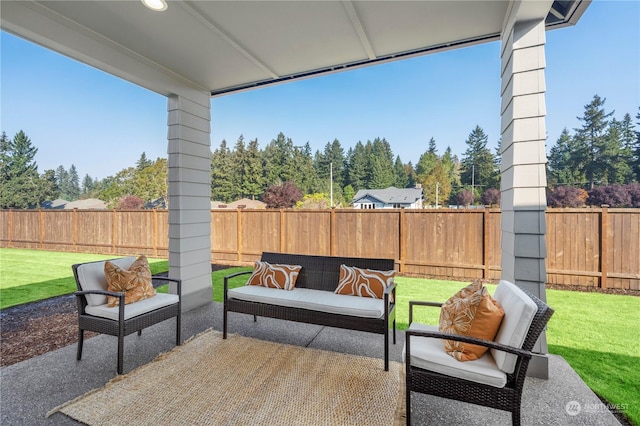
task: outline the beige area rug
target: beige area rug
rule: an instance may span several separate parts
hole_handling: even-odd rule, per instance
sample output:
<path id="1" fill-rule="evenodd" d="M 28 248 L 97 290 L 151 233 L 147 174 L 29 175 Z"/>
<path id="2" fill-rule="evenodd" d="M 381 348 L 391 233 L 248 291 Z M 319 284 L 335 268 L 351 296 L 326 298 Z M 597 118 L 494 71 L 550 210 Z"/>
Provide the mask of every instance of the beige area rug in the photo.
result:
<path id="1" fill-rule="evenodd" d="M 209 330 L 199 335 L 182 345 L 124 376 L 118 376 L 101 388 L 90 392 L 52 410 L 47 416 L 59 412 L 88 425 L 287 425 L 391 425 L 404 423 L 404 372 L 402 363 L 390 362 L 390 372 L 383 371 L 383 360 L 282 344 L 234 335 L 223 341 L 221 333 Z"/>

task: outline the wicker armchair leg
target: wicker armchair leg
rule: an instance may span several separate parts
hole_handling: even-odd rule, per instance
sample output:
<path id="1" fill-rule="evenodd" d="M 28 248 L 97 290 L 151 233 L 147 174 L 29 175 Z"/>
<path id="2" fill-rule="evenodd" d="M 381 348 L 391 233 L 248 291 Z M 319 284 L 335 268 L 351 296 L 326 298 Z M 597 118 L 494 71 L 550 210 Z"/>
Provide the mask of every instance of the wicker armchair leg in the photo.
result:
<path id="1" fill-rule="evenodd" d="M 138 330 L 138 336 L 141 336 L 142 332 L 142 329 Z"/>
<path id="2" fill-rule="evenodd" d="M 384 337 L 384 343 L 385 347 L 384 352 L 385 359 L 384 360 L 384 371 L 389 371 L 389 331 L 387 330 Z"/>
<path id="3" fill-rule="evenodd" d="M 411 424 L 411 392 L 409 383 L 407 381 L 405 392 L 406 392 L 405 401 L 406 404 L 405 409 L 406 426 L 410 426 Z"/>
<path id="4" fill-rule="evenodd" d="M 181 315 L 177 315 L 176 320 L 176 346 L 182 345 L 181 344 Z"/>
<path id="5" fill-rule="evenodd" d="M 515 426 L 520 426 L 521 424 L 521 408 L 519 404 L 512 412 L 512 425 Z"/>
<path id="6" fill-rule="evenodd" d="M 124 335 L 119 333 L 118 338 L 118 353 L 117 370 L 117 374 L 121 375 L 122 374 L 123 374 L 124 343 Z"/>
<path id="7" fill-rule="evenodd" d="M 77 356 L 77 360 L 81 360 L 83 347 L 84 335 L 84 330 L 80 329 L 79 328 L 78 337 Z"/>

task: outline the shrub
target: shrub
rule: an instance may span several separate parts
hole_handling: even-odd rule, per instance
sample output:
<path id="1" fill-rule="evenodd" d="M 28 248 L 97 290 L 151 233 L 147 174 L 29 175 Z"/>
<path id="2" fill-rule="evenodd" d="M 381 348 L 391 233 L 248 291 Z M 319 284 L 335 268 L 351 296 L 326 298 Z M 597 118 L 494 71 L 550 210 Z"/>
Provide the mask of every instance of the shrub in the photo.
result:
<path id="1" fill-rule="evenodd" d="M 302 199 L 303 195 L 301 190 L 291 181 L 288 181 L 283 183 L 270 186 L 264 193 L 262 197 L 262 201 L 265 202 L 268 208 L 290 208 Z"/>
<path id="2" fill-rule="evenodd" d="M 132 195 L 128 195 L 119 199 L 118 205 L 117 209 L 141 209 L 144 205 L 144 201 L 140 197 Z"/>
<path id="3" fill-rule="evenodd" d="M 572 208 L 584 206 L 588 197 L 588 193 L 583 189 L 570 186 L 558 186 L 549 194 L 547 204 L 551 207 L 572 207 Z"/>
<path id="4" fill-rule="evenodd" d="M 640 183 L 633 183 L 627 185 L 628 191 L 630 195 L 631 199 L 631 207 L 633 207 L 640 208 Z"/>
<path id="5" fill-rule="evenodd" d="M 501 205 L 500 204 L 501 195 L 499 190 L 495 188 L 489 188 L 482 194 L 481 199 L 481 203 L 485 205 L 497 206 Z"/>
<path id="6" fill-rule="evenodd" d="M 589 205 L 598 206 L 605 204 L 611 207 L 630 207 L 632 204 L 632 198 L 628 188 L 624 185 L 615 184 L 613 185 L 601 186 L 593 188 L 589 193 Z"/>
<path id="7" fill-rule="evenodd" d="M 473 191 L 470 189 L 466 189 L 461 191 L 456 195 L 456 202 L 458 205 L 462 205 L 466 207 L 473 203 L 475 198 L 474 195 Z"/>

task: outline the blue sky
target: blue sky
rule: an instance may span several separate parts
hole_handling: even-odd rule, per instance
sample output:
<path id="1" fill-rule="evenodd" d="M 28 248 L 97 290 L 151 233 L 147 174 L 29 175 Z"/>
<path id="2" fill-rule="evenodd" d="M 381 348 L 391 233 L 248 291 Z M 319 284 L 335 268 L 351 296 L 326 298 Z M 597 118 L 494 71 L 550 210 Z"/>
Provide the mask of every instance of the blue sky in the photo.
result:
<path id="1" fill-rule="evenodd" d="M 489 138 L 489 148 L 496 148 L 499 137 L 499 42 L 436 54 L 212 99 L 212 151 L 225 139 L 231 147 L 242 133 L 247 141 L 257 138 L 262 148 L 282 132 L 298 146 L 309 142 L 314 152 L 337 138 L 345 150 L 357 143 L 384 136 L 403 161 L 415 163 L 426 149 L 430 138 L 434 137 L 441 154 L 449 145 L 459 157 L 466 150 L 465 140 L 476 125 L 482 127 Z M 23 129 L 38 150 L 36 157 L 39 171 L 75 165 L 81 179 L 87 174 L 102 179 L 134 164 L 144 151 L 148 158 L 166 157 L 166 99 L 159 95 L 13 36 L 2 31 L 0 62 L 0 127 L 10 138 Z M 564 127 L 571 129 L 581 126 L 578 118 L 596 93 L 606 99 L 605 107 L 619 120 L 627 112 L 635 119 L 640 103 L 640 1 L 595 0 L 576 26 L 547 32 L 546 61 L 547 150 L 553 145 Z"/>

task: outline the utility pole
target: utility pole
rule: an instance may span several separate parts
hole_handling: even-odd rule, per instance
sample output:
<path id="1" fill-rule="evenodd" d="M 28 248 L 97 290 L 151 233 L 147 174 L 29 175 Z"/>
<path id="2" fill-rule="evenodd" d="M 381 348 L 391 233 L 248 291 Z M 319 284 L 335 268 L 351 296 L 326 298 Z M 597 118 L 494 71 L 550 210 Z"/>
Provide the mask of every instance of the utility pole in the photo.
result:
<path id="1" fill-rule="evenodd" d="M 475 166 L 473 163 L 472 168 L 472 192 L 474 195 L 475 198 Z"/>
<path id="2" fill-rule="evenodd" d="M 439 193 L 439 182 L 436 182 L 436 189 L 435 208 L 438 209 Z"/>
<path id="3" fill-rule="evenodd" d="M 332 161 L 330 164 L 330 207 L 333 208 L 333 172 Z"/>

